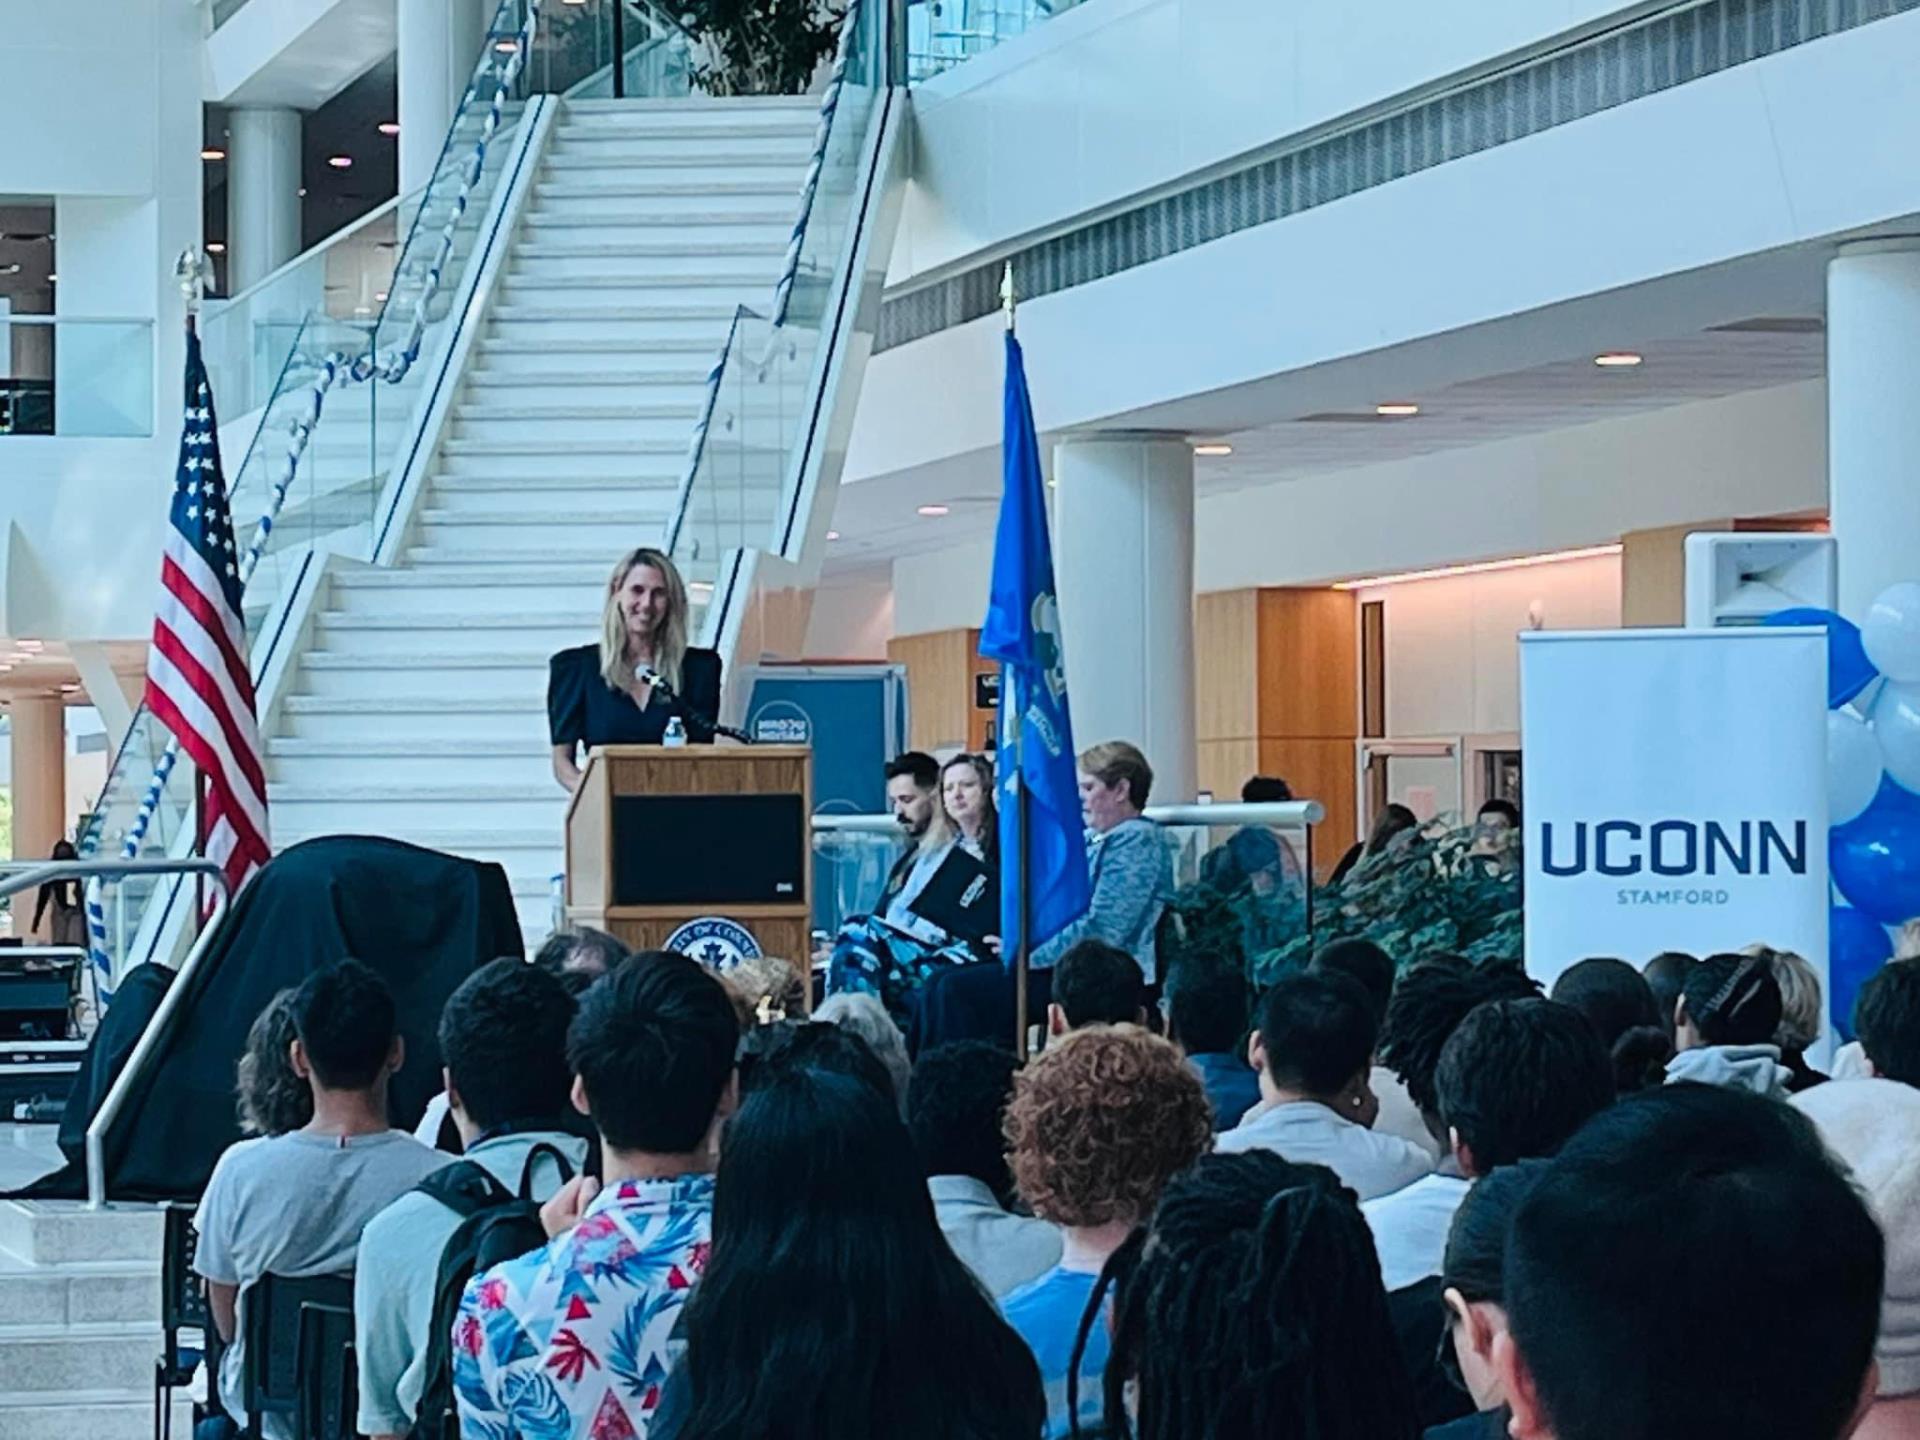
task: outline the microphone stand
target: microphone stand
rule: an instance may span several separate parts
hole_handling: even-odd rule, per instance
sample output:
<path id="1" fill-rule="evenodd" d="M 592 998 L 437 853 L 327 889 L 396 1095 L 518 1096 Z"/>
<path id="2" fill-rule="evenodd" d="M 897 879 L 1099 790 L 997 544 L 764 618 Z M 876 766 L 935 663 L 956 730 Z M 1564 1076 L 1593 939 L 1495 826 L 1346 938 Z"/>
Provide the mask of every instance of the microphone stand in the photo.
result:
<path id="1" fill-rule="evenodd" d="M 719 722 L 717 718 L 699 709 L 677 693 L 669 683 L 655 671 L 648 670 L 641 678 L 645 679 L 654 691 L 671 704 L 677 703 L 686 718 L 705 728 L 713 738 L 724 737 L 745 745 L 753 745 L 758 743 L 752 736 L 743 730 Z"/>

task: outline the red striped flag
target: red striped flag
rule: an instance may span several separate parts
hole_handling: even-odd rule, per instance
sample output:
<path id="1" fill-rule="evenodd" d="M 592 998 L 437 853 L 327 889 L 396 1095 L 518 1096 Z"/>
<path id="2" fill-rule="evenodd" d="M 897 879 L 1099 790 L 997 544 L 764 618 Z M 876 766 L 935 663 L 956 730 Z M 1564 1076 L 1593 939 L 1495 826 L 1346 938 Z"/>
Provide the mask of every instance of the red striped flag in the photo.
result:
<path id="1" fill-rule="evenodd" d="M 162 584 L 147 672 L 145 702 L 174 736 L 207 782 L 204 855 L 220 862 L 235 893 L 270 856 L 264 767 L 242 610 L 239 559 L 219 453 L 213 403 L 197 334 L 188 333 L 183 436 L 162 565 Z"/>

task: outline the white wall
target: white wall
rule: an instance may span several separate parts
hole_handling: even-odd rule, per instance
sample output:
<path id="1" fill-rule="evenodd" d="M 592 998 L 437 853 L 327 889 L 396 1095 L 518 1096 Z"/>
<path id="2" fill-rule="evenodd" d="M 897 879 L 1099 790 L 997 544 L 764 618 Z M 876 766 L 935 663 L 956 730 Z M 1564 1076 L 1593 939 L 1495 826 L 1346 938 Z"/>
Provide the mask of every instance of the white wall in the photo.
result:
<path id="1" fill-rule="evenodd" d="M 1413 459 L 1210 496 L 1202 494 L 1196 512 L 1196 588 L 1201 591 L 1305 584 L 1610 543 L 1632 530 L 1723 519 L 1818 511 L 1826 504 L 1824 385 L 1808 382 Z M 990 540 L 896 561 L 893 570 L 896 633 L 913 634 L 981 623 L 991 563 Z"/>
<path id="2" fill-rule="evenodd" d="M 184 346 L 179 295 L 170 273 L 176 254 L 201 240 L 202 14 L 183 0 L 90 0 L 84 5 L 9 5 L 6 18 L 7 83 L 0 87 L 0 132 L 16 140 L 0 151 L 0 193 L 56 198 L 57 315 L 151 319 L 152 436 L 142 439 L 7 438 L 0 441 L 0 523 L 13 522 L 27 562 L 16 552 L 7 570 L 6 625 L 14 635 L 88 639 L 140 637 L 150 623 L 160 537 L 178 441 L 179 388 Z M 27 583 L 37 570 L 50 585 Z M 67 384 L 85 380 L 62 369 Z"/>
<path id="3" fill-rule="evenodd" d="M 887 642 L 894 633 L 894 592 L 889 576 L 880 574 L 825 581 L 813 591 L 803 654 L 809 660 L 885 660 Z"/>
<path id="4" fill-rule="evenodd" d="M 916 89 L 916 177 L 904 212 L 890 284 L 926 274 L 958 259 L 1157 187 L 1627 8 L 1617 0 L 1477 0 L 1473 5 L 1434 5 L 1428 0 L 1370 0 L 1364 4 L 1282 4 L 1272 0 L 1091 0 Z"/>

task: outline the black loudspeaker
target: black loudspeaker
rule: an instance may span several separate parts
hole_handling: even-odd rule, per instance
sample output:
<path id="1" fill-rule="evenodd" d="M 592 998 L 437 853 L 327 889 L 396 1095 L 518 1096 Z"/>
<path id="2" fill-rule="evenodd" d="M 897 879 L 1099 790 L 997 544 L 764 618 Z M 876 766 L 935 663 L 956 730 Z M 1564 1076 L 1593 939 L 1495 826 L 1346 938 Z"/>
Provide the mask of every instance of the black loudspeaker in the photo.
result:
<path id="1" fill-rule="evenodd" d="M 41 971 L 0 971 L 0 1040 L 53 1040 L 65 1038 L 69 1031 L 70 982 L 66 972 L 52 973 Z"/>

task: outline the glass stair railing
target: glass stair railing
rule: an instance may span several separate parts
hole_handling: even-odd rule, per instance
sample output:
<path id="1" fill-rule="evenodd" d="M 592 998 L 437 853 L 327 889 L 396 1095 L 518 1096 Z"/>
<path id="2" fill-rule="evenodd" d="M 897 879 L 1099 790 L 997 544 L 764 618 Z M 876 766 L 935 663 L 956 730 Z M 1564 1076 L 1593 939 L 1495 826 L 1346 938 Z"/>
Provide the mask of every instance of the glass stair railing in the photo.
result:
<path id="1" fill-rule="evenodd" d="M 257 519 L 244 602 L 256 680 L 288 660 L 298 640 L 284 620 L 289 602 L 322 553 L 373 560 L 395 499 L 388 480 L 422 422 L 421 376 L 454 339 L 480 225 L 502 181 L 501 161 L 528 98 L 546 93 L 601 98 L 615 91 L 615 58 L 604 20 L 613 0 L 575 7 L 548 0 L 502 0 L 429 186 L 389 208 L 385 244 L 371 233 L 357 258 L 315 256 L 280 273 L 277 292 L 249 291 L 205 322 L 217 405 L 232 425 L 238 403 L 259 414 L 249 445 L 228 476 L 237 526 Z M 666 540 L 700 604 L 714 595 L 730 555 L 788 553 L 806 460 L 823 442 L 818 417 L 848 325 L 858 225 L 869 199 L 870 134 L 896 74 L 899 0 L 855 0 L 821 98 L 821 117 L 790 243 L 765 307 L 741 307 L 714 368 Z M 80 835 L 82 853 L 133 858 L 190 847 L 191 766 L 175 764 L 164 727 L 142 707 Z M 131 964 L 164 955 L 162 914 L 181 907 L 167 881 L 127 882 L 107 895 L 89 892 L 90 942 L 103 991 Z M 662 13 L 626 0 L 620 84 L 629 98 L 689 95 L 691 41 Z M 292 339 L 272 366 L 274 327 Z M 291 303 L 300 290 L 323 295 L 319 306 Z M 725 616 L 705 616 L 710 635 Z"/>

